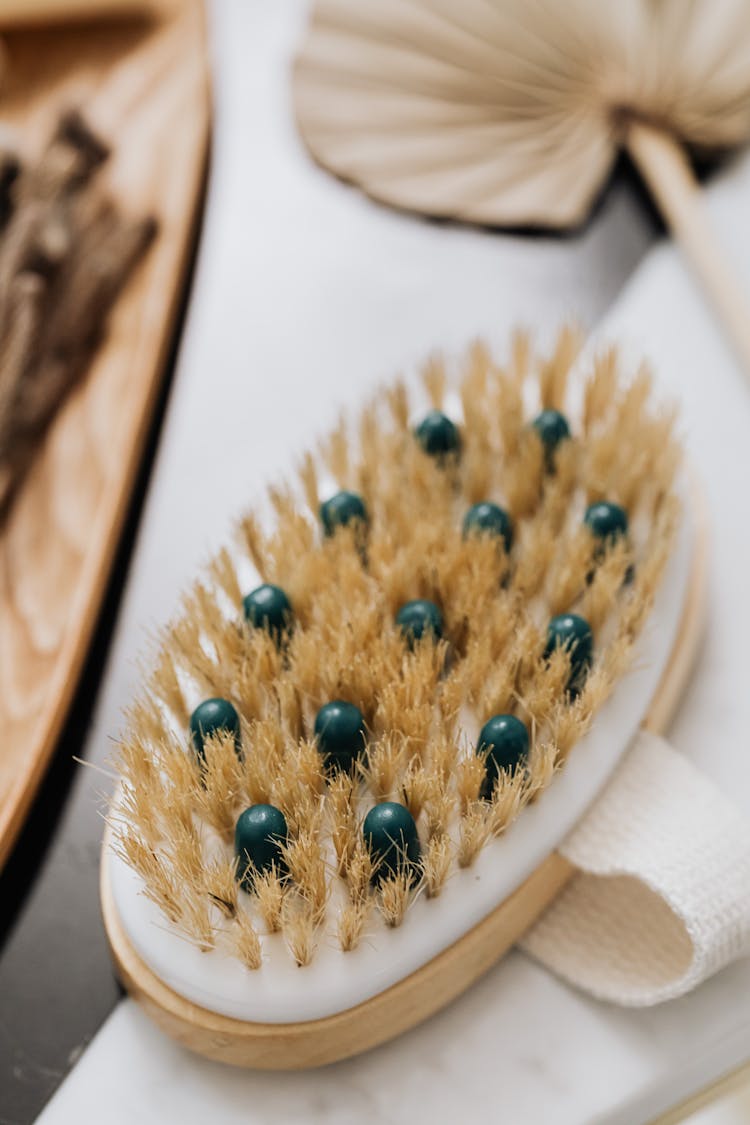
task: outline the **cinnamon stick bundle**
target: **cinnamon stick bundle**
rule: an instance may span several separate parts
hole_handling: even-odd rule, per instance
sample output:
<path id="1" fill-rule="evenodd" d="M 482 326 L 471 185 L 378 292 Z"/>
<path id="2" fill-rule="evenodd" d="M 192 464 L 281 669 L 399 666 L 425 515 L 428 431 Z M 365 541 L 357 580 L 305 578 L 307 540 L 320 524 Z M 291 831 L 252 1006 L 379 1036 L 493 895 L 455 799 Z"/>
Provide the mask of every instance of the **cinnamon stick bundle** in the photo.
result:
<path id="1" fill-rule="evenodd" d="M 126 219 L 98 180 L 97 173 L 109 156 L 109 149 L 88 127 L 79 112 L 64 114 L 38 163 L 22 167 L 12 153 L 0 153 L 0 520 L 6 515 L 13 497 L 30 464 L 39 440 L 68 392 L 86 370 L 105 333 L 108 313 L 128 276 L 155 234 L 156 224 L 152 218 Z"/>

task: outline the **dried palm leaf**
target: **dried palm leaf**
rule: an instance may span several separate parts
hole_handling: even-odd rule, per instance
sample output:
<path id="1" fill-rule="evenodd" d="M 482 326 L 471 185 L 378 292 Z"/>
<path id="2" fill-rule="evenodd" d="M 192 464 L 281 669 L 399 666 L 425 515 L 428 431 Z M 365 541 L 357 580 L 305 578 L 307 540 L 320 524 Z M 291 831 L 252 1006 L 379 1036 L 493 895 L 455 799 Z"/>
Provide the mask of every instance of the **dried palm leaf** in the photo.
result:
<path id="1" fill-rule="evenodd" d="M 750 313 L 716 243 L 685 150 L 716 152 L 743 143 L 750 135 L 750 6 L 746 0 L 631 0 L 616 4 L 587 0 L 373 0 L 315 0 L 309 31 L 295 65 L 296 113 L 303 138 L 318 161 L 386 203 L 427 213 L 492 224 L 564 227 L 584 221 L 622 145 L 626 146 L 696 267 L 750 373 Z"/>

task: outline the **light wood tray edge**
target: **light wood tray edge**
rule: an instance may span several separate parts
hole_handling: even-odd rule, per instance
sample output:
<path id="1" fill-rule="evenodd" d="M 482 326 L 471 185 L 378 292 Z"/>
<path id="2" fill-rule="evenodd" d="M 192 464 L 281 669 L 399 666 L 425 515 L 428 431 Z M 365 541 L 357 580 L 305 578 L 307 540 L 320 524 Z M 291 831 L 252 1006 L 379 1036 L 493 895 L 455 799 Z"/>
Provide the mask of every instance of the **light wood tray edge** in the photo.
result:
<path id="1" fill-rule="evenodd" d="M 202 151 L 189 171 L 193 184 L 193 206 L 168 302 L 159 348 L 154 360 L 154 377 L 140 403 L 134 432 L 121 473 L 114 477 L 101 501 L 100 510 L 107 517 L 98 519 L 92 528 L 86 563 L 70 613 L 70 620 L 50 684 L 44 709 L 38 720 L 39 740 L 0 806 L 0 871 L 8 859 L 56 748 L 59 735 L 69 711 L 98 620 L 128 511 L 157 402 L 162 391 L 167 361 L 173 342 L 181 302 L 189 284 L 185 274 L 196 240 L 209 158 L 211 108 L 211 89 L 208 70 L 205 18 L 200 0 L 191 0 L 192 9 L 200 14 L 202 33 L 200 45 L 204 84 L 205 117 L 203 124 Z M 126 296 L 139 277 L 140 266 L 124 290 Z M 106 339 L 99 350 L 103 354 L 109 346 Z"/>

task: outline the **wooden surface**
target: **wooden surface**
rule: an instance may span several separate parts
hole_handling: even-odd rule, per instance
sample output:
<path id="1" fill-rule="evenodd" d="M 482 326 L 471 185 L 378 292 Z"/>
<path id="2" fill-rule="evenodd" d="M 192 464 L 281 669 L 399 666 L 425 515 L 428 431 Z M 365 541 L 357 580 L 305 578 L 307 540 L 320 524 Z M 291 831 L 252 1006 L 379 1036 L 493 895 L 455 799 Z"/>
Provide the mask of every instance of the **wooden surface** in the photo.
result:
<path id="1" fill-rule="evenodd" d="M 116 148 L 105 174 L 126 212 L 155 214 L 161 227 L 156 241 L 126 287 L 110 318 L 106 339 L 88 373 L 58 414 L 0 536 L 0 866 L 6 858 L 56 743 L 94 627 L 165 364 L 198 215 L 204 180 L 210 113 L 203 13 L 199 0 L 184 0 L 176 17 L 150 22 L 117 23 L 12 33 L 8 36 L 9 68 L 0 103 L 0 123 L 18 129 L 20 150 L 32 154 L 44 141 L 61 107 L 79 103 L 92 125 L 114 139 Z"/>
<path id="2" fill-rule="evenodd" d="M 125 987 L 162 1029 L 183 1045 L 210 1058 L 235 1065 L 265 1069 L 300 1069 L 328 1064 L 362 1052 L 403 1033 L 445 1006 L 475 982 L 520 938 L 575 873 L 575 868 L 555 852 L 506 900 L 469 932 L 410 976 L 355 1007 L 323 1019 L 291 1024 L 250 1023 L 217 1014 L 190 1002 L 165 985 L 142 960 L 132 946 L 118 916 L 109 881 L 107 856 L 110 845 L 109 831 L 104 839 L 101 869 L 101 893 L 104 922 L 117 970 Z M 661 733 L 668 726 L 691 672 L 705 620 L 709 537 L 702 495 L 694 485 L 692 499 L 696 532 L 690 577 L 681 623 L 673 650 L 643 722 L 644 728 Z"/>

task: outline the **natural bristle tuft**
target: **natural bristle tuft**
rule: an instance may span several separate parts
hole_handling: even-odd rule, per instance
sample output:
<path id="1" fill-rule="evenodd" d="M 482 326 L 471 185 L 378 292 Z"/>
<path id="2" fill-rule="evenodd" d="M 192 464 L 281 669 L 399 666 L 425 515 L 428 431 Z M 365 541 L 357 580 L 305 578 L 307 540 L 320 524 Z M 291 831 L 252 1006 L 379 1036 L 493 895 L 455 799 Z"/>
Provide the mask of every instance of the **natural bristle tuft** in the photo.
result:
<path id="1" fill-rule="evenodd" d="M 536 358 L 527 335 L 516 335 L 506 364 L 497 364 L 481 343 L 470 348 L 457 384 L 441 356 L 429 359 L 419 388 L 398 383 L 369 403 L 354 424 L 342 419 L 317 454 L 302 454 L 294 487 L 271 488 L 266 509 L 241 518 L 235 548 L 222 548 L 184 599 L 182 612 L 167 628 L 141 697 L 132 705 L 117 756 L 122 783 L 112 820 L 116 852 L 139 875 L 145 894 L 175 930 L 203 950 L 221 948 L 255 972 L 277 947 L 304 968 L 322 945 L 352 952 L 377 928 L 407 926 L 413 902 L 422 911 L 549 786 L 623 675 L 650 612 L 681 513 L 672 487 L 680 459 L 672 413 L 652 404 L 651 380 L 645 369 L 625 384 L 614 349 L 594 356 L 583 379 L 577 334 L 565 329 L 548 357 Z M 238 819 L 259 815 L 259 805 L 283 827 L 282 838 L 269 832 L 255 858 L 234 842 Z M 389 837 L 374 848 L 368 812 L 387 803 L 409 828 L 388 860 Z M 476 741 L 489 720 L 521 739 L 514 750 L 497 735 L 491 748 Z M 321 524 L 330 476 L 342 497 Z M 587 510 L 598 501 L 617 525 L 585 520 Z M 429 439 L 416 435 L 414 421 L 434 411 Z"/>

